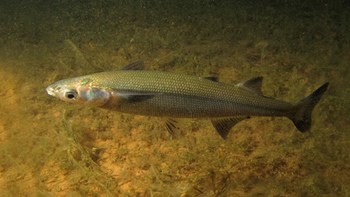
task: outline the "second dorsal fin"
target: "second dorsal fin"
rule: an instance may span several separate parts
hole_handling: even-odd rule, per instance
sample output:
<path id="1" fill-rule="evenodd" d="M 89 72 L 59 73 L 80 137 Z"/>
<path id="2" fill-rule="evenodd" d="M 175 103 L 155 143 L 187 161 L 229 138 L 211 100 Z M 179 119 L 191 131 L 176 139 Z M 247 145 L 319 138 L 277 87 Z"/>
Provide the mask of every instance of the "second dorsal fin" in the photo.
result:
<path id="1" fill-rule="evenodd" d="M 261 89 L 263 77 L 259 76 L 261 77 L 256 77 L 246 81 L 236 84 L 236 86 L 246 90 L 250 91 L 259 95 L 263 96 Z"/>

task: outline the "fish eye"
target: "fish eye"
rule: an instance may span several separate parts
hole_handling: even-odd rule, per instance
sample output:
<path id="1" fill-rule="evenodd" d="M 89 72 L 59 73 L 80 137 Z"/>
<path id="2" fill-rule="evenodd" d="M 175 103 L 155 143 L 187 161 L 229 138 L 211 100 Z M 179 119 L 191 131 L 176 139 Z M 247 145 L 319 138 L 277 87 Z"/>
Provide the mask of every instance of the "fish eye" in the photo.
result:
<path id="1" fill-rule="evenodd" d="M 65 96 L 64 94 L 65 98 L 72 100 L 75 100 L 78 94 L 77 91 L 73 90 L 68 90 L 70 91 L 65 92 Z"/>

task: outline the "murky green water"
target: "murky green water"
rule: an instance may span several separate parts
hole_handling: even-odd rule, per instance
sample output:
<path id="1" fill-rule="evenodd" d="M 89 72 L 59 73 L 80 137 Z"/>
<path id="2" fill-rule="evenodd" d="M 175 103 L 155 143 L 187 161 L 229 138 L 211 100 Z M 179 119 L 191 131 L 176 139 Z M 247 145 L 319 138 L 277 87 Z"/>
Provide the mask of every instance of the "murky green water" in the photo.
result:
<path id="1" fill-rule="evenodd" d="M 350 196 L 350 138 L 349 131 L 350 92 L 348 80 L 350 76 L 350 5 L 347 1 L 311 2 L 304 3 L 277 1 L 270 3 L 220 0 L 188 1 L 107 1 L 85 2 L 59 1 L 10 1 L 0 6 L 0 99 L 0 196 Z M 331 85 L 313 112 L 313 126 L 310 132 L 302 134 L 295 129 L 293 124 L 286 118 L 253 118 L 240 123 L 231 131 L 226 142 L 222 140 L 208 120 L 181 120 L 181 136 L 174 140 L 168 134 L 161 119 L 123 114 L 104 110 L 71 105 L 47 95 L 44 88 L 58 80 L 103 71 L 116 70 L 129 63 L 140 59 L 145 60 L 147 69 L 184 73 L 200 76 L 218 76 L 220 81 L 233 84 L 257 76 L 264 76 L 263 91 L 265 95 L 291 102 L 299 100 L 327 81 Z"/>

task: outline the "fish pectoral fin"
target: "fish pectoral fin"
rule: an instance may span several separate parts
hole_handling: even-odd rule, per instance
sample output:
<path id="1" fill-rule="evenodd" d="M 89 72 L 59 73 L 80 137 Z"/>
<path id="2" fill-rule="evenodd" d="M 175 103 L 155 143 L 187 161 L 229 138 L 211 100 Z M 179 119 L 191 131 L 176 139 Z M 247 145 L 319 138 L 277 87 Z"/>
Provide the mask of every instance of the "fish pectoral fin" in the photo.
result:
<path id="1" fill-rule="evenodd" d="M 129 64 L 126 65 L 120 69 L 119 69 L 120 71 L 125 70 L 143 70 L 144 68 L 144 63 L 141 59 L 140 61 L 133 62 Z"/>
<path id="2" fill-rule="evenodd" d="M 249 91 L 257 94 L 261 96 L 263 96 L 261 89 L 263 77 L 256 77 L 249 80 L 239 83 L 234 86 L 236 86 Z"/>
<path id="3" fill-rule="evenodd" d="M 233 117 L 221 119 L 215 119 L 211 120 L 212 123 L 215 128 L 220 135 L 223 139 L 226 139 L 228 134 L 232 127 L 236 125 L 239 122 L 246 119 L 251 118 L 248 116 L 236 116 L 238 117 Z"/>
<path id="4" fill-rule="evenodd" d="M 165 125 L 167 129 L 167 130 L 172 136 L 173 138 L 177 137 L 175 135 L 176 132 L 175 131 L 180 129 L 177 124 L 179 124 L 177 123 L 179 122 L 174 119 L 168 118 L 165 123 Z"/>
<path id="5" fill-rule="evenodd" d="M 115 90 L 115 94 L 120 97 L 129 102 L 141 102 L 152 98 L 158 95 L 163 93 L 151 92 L 142 91 L 126 90 Z"/>

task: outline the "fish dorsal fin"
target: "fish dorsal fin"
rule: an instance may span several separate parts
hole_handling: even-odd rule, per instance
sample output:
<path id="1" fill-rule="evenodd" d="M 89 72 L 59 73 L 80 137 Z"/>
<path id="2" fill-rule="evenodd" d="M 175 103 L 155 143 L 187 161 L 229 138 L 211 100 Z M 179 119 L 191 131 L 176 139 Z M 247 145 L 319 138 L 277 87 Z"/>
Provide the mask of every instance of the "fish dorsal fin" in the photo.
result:
<path id="1" fill-rule="evenodd" d="M 201 77 L 203 78 L 211 81 L 218 82 L 218 78 L 216 77 Z"/>
<path id="2" fill-rule="evenodd" d="M 211 120 L 212 123 L 215 128 L 220 135 L 224 140 L 226 139 L 228 134 L 232 127 L 236 125 L 239 122 L 246 119 L 251 118 L 248 116 L 236 116 L 238 117 L 233 117 L 221 119 L 215 119 Z"/>
<path id="3" fill-rule="evenodd" d="M 144 63 L 141 59 L 140 61 L 133 62 L 129 64 L 128 64 L 120 69 L 119 69 L 120 71 L 125 70 L 143 70 L 144 68 Z"/>
<path id="4" fill-rule="evenodd" d="M 237 84 L 236 86 L 246 90 L 250 91 L 259 95 L 263 96 L 262 91 L 261 93 L 261 89 L 263 77 L 257 77 Z"/>

